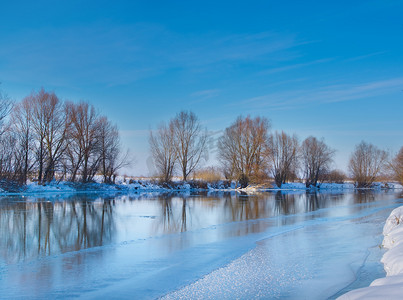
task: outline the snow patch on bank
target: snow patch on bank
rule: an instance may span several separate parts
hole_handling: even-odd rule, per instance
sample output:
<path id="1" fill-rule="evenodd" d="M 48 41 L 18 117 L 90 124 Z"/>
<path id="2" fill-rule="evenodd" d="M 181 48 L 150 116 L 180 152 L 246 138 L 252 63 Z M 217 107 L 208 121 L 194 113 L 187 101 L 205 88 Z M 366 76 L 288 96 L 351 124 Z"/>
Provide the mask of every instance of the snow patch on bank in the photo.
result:
<path id="1" fill-rule="evenodd" d="M 352 190 L 356 189 L 355 185 L 351 182 L 346 182 L 348 183 L 321 183 L 317 189 L 322 190 Z M 375 190 L 386 189 L 403 189 L 403 187 L 401 184 L 388 182 L 374 182 L 371 188 L 366 188 L 369 189 Z M 276 189 L 287 190 L 296 190 L 294 189 L 301 190 L 299 189 L 305 190 L 307 189 L 305 183 L 300 183 L 296 182 L 298 183 L 286 183 L 282 184 L 280 188 L 276 187 Z M 312 188 L 315 189 L 317 188 Z"/>
<path id="2" fill-rule="evenodd" d="M 384 255 L 381 260 L 384 266 L 387 276 L 373 281 L 369 287 L 355 290 L 345 294 L 338 298 L 339 300 L 350 299 L 402 299 L 403 289 L 403 219 L 403 205 L 393 210 L 386 222 L 383 231 L 384 238 L 382 246 L 388 250 Z"/>
<path id="3" fill-rule="evenodd" d="M 353 183 L 342 183 L 344 184 L 336 183 L 321 183 L 319 189 L 324 189 L 328 190 L 329 189 L 334 190 L 332 189 L 343 190 L 353 189 L 355 188 Z M 281 189 L 307 189 L 305 183 L 286 183 L 281 185 Z"/>

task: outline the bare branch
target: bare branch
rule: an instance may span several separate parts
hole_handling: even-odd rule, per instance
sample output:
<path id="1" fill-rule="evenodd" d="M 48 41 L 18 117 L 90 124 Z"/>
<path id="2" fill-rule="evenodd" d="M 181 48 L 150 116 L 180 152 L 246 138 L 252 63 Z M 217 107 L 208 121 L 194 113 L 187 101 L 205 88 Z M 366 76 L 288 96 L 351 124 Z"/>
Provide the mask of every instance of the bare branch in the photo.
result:
<path id="1" fill-rule="evenodd" d="M 266 118 L 257 117 L 253 119 L 248 116 L 247 118 L 238 117 L 236 121 L 229 127 L 225 131 L 218 141 L 219 157 L 221 163 L 224 169 L 224 173 L 230 180 L 235 178 L 241 181 L 241 185 L 246 186 L 251 178 L 253 180 L 258 180 L 265 168 L 264 154 L 267 146 L 267 135 L 270 127 L 269 122 Z"/>
<path id="2" fill-rule="evenodd" d="M 318 181 L 321 175 L 327 172 L 332 162 L 335 151 L 325 144 L 324 140 L 319 140 L 316 138 L 311 136 L 304 140 L 300 149 L 302 158 L 303 168 L 305 180 L 306 187 L 318 187 Z"/>
<path id="3" fill-rule="evenodd" d="M 356 183 L 357 188 L 363 188 L 370 187 L 376 179 L 385 166 L 387 162 L 387 158 L 388 156 L 386 151 L 378 149 L 377 147 L 363 141 L 356 146 L 355 150 L 352 154 L 350 160 L 349 167 L 352 177 Z"/>

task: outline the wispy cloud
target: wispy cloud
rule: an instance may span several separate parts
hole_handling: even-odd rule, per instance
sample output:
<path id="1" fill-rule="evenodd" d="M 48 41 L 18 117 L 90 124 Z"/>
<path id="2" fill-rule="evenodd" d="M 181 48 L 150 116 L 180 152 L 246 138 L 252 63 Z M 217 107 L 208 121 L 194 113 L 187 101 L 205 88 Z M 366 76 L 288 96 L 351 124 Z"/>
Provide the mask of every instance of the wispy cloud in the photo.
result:
<path id="1" fill-rule="evenodd" d="M 272 32 L 261 32 L 263 33 L 249 34 L 225 35 L 208 35 L 193 37 L 188 37 L 180 46 L 177 52 L 171 53 L 171 60 L 182 65 L 189 66 L 203 66 L 231 61 L 255 61 L 260 59 L 264 56 L 270 55 L 277 52 L 293 48 L 307 42 L 298 41 L 295 36 L 291 35 L 286 36 L 277 34 Z"/>
<path id="2" fill-rule="evenodd" d="M 386 80 L 374 81 L 364 83 L 350 84 L 331 85 L 309 89 L 301 89 L 297 90 L 273 93 L 247 99 L 242 102 L 245 105 L 251 105 L 257 107 L 263 107 L 275 109 L 291 109 L 300 107 L 307 104 L 318 104 L 350 101 L 393 93 L 401 90 L 403 85 L 403 77 L 400 77 Z"/>
<path id="3" fill-rule="evenodd" d="M 325 59 L 321 59 L 303 63 L 294 64 L 276 68 L 265 70 L 259 73 L 260 75 L 272 74 L 287 71 L 296 69 L 310 66 L 324 63 L 329 62 L 334 60 L 334 58 L 323 58 Z"/>
<path id="4" fill-rule="evenodd" d="M 300 78 L 295 78 L 286 80 L 278 81 L 271 83 L 265 86 L 270 87 L 276 87 L 280 86 L 287 85 L 294 83 L 298 83 L 306 81 L 310 78 L 308 77 L 304 77 Z"/>
<path id="5" fill-rule="evenodd" d="M 345 61 L 347 62 L 352 61 L 356 61 L 366 59 L 374 56 L 381 55 L 387 53 L 387 51 L 378 51 L 380 52 L 376 52 L 363 55 L 349 58 L 344 60 Z"/>
<path id="6" fill-rule="evenodd" d="M 193 100 L 192 99 L 191 103 L 198 103 L 203 102 L 212 98 L 217 97 L 220 93 L 221 90 L 219 89 L 205 89 L 207 90 L 203 90 L 197 91 L 195 92 L 190 95 Z"/>
<path id="7" fill-rule="evenodd" d="M 209 98 L 214 97 L 218 95 L 220 91 L 219 89 L 209 89 L 205 90 L 197 91 L 191 94 L 192 97 L 207 98 Z"/>
<path id="8" fill-rule="evenodd" d="M 229 34 L 218 33 L 201 35 L 177 33 L 157 24 L 146 24 L 125 25 L 95 24 L 79 27 L 38 29 L 27 31 L 5 38 L 0 37 L 0 56 L 5 63 L 0 72 L 0 76 L 6 77 L 11 81 L 39 84 L 62 85 L 77 85 L 83 83 L 95 85 L 108 85 L 112 86 L 126 84 L 142 79 L 160 75 L 172 70 L 207 72 L 215 71 L 220 65 L 224 70 L 228 63 L 241 63 L 257 61 L 261 59 L 276 59 L 275 54 L 287 56 L 286 51 L 299 45 L 303 42 L 297 40 L 295 36 L 267 32 L 247 34 Z"/>
<path id="9" fill-rule="evenodd" d="M 8 80 L 22 81 L 26 83 L 58 85 L 76 85 L 84 82 L 88 85 L 94 84 L 111 85 L 123 84 L 158 74 L 160 70 L 157 63 L 152 55 L 146 55 L 147 40 L 156 33 L 162 31 L 159 27 L 140 25 L 130 27 L 109 27 L 104 25 L 94 24 L 93 26 L 46 29 L 39 29 L 22 32 L 5 41 L 0 38 L 0 43 L 8 46 L 0 48 L 0 56 L 7 62 L 6 69 Z"/>

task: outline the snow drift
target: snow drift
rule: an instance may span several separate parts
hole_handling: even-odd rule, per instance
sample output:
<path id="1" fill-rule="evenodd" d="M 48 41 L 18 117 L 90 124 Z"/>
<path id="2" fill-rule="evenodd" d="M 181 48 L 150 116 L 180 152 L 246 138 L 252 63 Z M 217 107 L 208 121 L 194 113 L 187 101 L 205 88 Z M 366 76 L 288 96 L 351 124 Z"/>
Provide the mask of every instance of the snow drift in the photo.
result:
<path id="1" fill-rule="evenodd" d="M 383 242 L 383 247 L 389 250 L 383 256 L 381 261 L 384 265 L 387 276 L 373 281 L 369 287 L 354 290 L 338 298 L 339 300 L 350 299 L 402 299 L 403 289 L 403 219 L 403 205 L 393 210 L 387 220 L 383 230 L 384 239 Z"/>

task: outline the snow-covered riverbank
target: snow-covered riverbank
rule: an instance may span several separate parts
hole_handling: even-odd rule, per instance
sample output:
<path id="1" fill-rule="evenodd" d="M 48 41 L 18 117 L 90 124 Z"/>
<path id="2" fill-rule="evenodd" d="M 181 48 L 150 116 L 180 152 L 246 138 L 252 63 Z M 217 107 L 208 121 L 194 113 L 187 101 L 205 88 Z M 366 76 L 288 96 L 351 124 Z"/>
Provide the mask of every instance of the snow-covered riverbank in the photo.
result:
<path id="1" fill-rule="evenodd" d="M 282 190 L 287 191 L 305 191 L 307 189 L 304 183 L 289 183 L 283 184 L 280 188 L 273 184 L 255 185 L 251 185 L 245 188 L 241 188 L 234 182 L 225 181 L 209 182 L 196 180 L 184 182 L 185 181 L 175 180 L 171 183 L 161 183 L 155 180 L 148 178 L 129 179 L 122 176 L 117 176 L 115 184 L 108 184 L 102 183 L 102 178 L 96 175 L 95 182 L 82 184 L 83 183 L 74 183 L 66 181 L 57 182 L 53 182 L 43 185 L 33 182 L 29 182 L 24 186 L 15 185 L 8 182 L 0 182 L 0 195 L 49 193 L 62 192 L 68 193 L 83 192 L 152 192 L 193 191 L 197 190 L 204 191 L 232 191 L 251 192 L 276 191 Z M 353 183 L 322 183 L 319 189 L 314 189 L 322 191 L 351 191 L 356 189 Z M 402 185 L 395 183 L 383 183 L 379 182 L 373 184 L 372 190 L 395 189 L 403 189 Z"/>
<path id="2" fill-rule="evenodd" d="M 373 281 L 369 287 L 354 290 L 338 298 L 339 300 L 354 299 L 402 299 L 403 291 L 403 228 L 402 224 L 403 220 L 403 205 L 393 210 L 387 220 L 383 230 L 384 238 L 382 246 L 388 250 L 383 256 L 381 261 L 384 265 L 387 276 Z"/>

